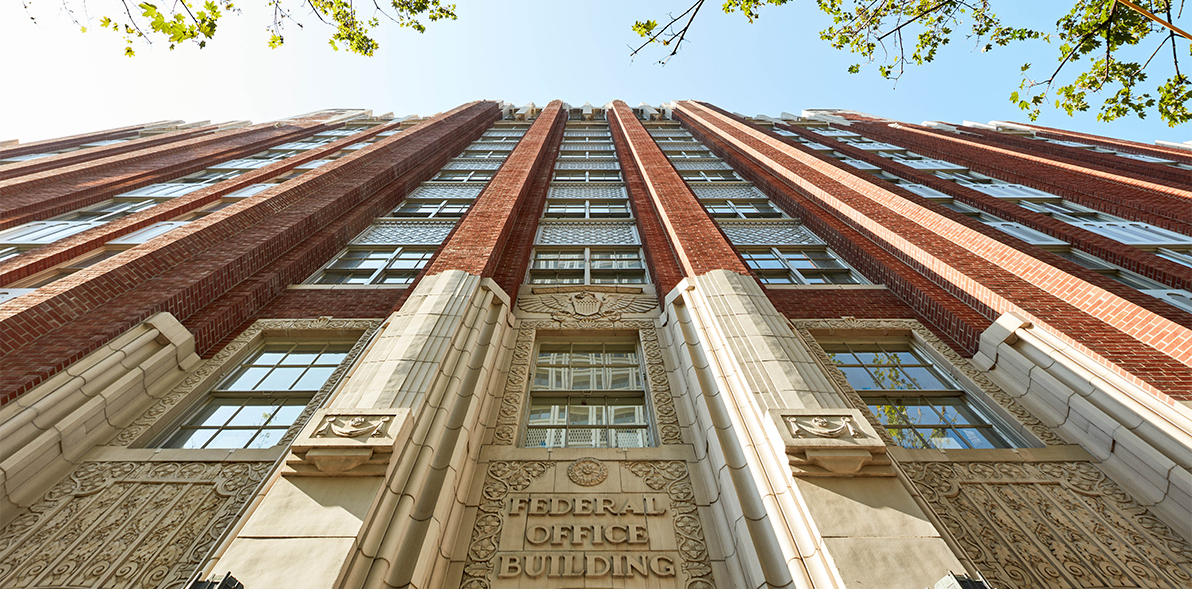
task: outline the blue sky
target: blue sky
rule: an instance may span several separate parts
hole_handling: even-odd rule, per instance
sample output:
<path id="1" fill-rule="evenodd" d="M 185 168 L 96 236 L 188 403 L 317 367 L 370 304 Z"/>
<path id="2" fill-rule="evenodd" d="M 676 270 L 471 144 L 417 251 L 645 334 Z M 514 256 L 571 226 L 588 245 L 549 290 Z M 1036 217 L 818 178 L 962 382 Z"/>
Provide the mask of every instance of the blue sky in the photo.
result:
<path id="1" fill-rule="evenodd" d="M 746 115 L 796 113 L 805 108 L 848 108 L 905 121 L 1026 120 L 1007 98 L 1017 86 L 1021 64 L 1030 61 L 1042 71 L 1055 62 L 1055 47 L 1039 44 L 982 54 L 960 39 L 935 64 L 910 70 L 896 86 L 878 77 L 872 66 L 853 76 L 844 70 L 856 57 L 829 49 L 816 33 L 828 23 L 809 0 L 763 9 L 762 19 L 751 25 L 739 14 L 725 15 L 710 1 L 692 29 L 689 45 L 665 67 L 656 65 L 659 50 L 631 62 L 628 46 L 638 40 L 629 27 L 635 19 L 662 18 L 668 10 L 683 11 L 689 0 L 603 1 L 458 0 L 458 21 L 430 23 L 424 35 L 390 26 L 379 33 L 380 49 L 372 59 L 329 49 L 329 29 L 302 15 L 306 28 L 288 27 L 285 46 L 275 50 L 266 47 L 268 16 L 259 0 L 244 0 L 244 13 L 224 19 L 214 41 L 206 49 L 138 46 L 135 59 L 121 55 L 122 40 L 108 30 L 81 34 L 50 0 L 32 1 L 38 24 L 32 24 L 17 1 L 0 2 L 0 49 L 6 57 L 5 92 L 0 93 L 0 139 L 34 140 L 160 119 L 265 121 L 324 108 L 368 108 L 378 113 L 430 115 L 474 99 L 500 99 L 519 104 L 562 99 L 576 105 L 620 98 L 634 105 L 690 98 L 704 100 Z M 1103 124 L 1090 113 L 1073 118 L 1046 108 L 1039 124 L 1143 141 L 1192 139 L 1192 125 L 1171 129 L 1155 116 Z M 1031 3 L 1037 26 L 1055 21 L 1065 2 Z M 115 0 L 90 0 L 93 17 L 120 6 Z"/>

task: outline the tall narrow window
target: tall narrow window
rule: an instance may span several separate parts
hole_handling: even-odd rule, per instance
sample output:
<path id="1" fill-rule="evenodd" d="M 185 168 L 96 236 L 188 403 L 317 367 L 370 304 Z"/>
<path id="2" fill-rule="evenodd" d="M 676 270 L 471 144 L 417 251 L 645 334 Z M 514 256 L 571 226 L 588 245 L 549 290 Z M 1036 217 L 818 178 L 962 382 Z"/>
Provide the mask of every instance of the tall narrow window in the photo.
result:
<path id="1" fill-rule="evenodd" d="M 905 341 L 876 343 L 847 342 L 824 344 L 823 348 L 884 427 L 899 445 L 906 448 L 963 449 L 1011 448 L 1009 440 L 965 393 L 947 374 L 937 368 L 925 352 Z"/>
<path id="2" fill-rule="evenodd" d="M 539 345 L 526 424 L 525 447 L 559 447 L 610 448 L 644 447 L 652 445 L 639 353 L 635 343 L 558 343 L 544 342 Z"/>
<path id="3" fill-rule="evenodd" d="M 277 444 L 346 356 L 352 344 L 345 343 L 268 343 L 241 362 L 210 391 L 207 400 L 166 440 L 165 447 L 190 449 L 211 448 L 229 449 L 246 448 L 268 448 Z"/>

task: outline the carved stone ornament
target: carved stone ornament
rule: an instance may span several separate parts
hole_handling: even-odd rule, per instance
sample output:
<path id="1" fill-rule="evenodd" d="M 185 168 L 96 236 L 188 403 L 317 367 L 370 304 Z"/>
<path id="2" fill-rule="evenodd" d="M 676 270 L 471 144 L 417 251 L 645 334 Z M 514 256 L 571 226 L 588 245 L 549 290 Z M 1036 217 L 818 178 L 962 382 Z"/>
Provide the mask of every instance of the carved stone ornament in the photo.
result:
<path id="1" fill-rule="evenodd" d="M 658 307 L 658 299 L 653 295 L 640 294 L 642 289 L 619 287 L 613 287 L 617 292 L 608 292 L 598 291 L 596 287 L 573 287 L 533 288 L 530 294 L 520 295 L 517 300 L 518 308 L 528 313 L 550 314 L 556 322 L 577 322 L 582 327 L 594 326 L 598 323 L 620 321 L 622 314 L 637 314 L 646 313 Z M 635 295 L 623 291 L 636 291 Z"/>
<path id="2" fill-rule="evenodd" d="M 233 525 L 241 510 L 272 467 L 272 462 L 85 462 L 0 532 L 0 588 L 86 587 L 182 589 L 226 529 Z"/>
<path id="3" fill-rule="evenodd" d="M 291 446 L 283 474 L 290 476 L 380 476 L 384 474 L 396 445 L 405 438 L 403 428 L 408 425 L 410 410 L 406 408 L 328 408 L 317 411 L 314 418 L 304 427 Z"/>
<path id="4" fill-rule="evenodd" d="M 823 476 L 895 476 L 885 443 L 857 409 L 785 409 L 770 411 L 786 447 L 793 474 L 800 477 Z"/>
<path id="5" fill-rule="evenodd" d="M 510 492 L 525 490 L 533 480 L 544 474 L 555 463 L 535 461 L 501 461 L 490 463 L 482 489 L 478 511 L 471 535 L 460 589 L 490 589 L 489 577 L 494 569 L 493 559 L 496 555 L 504 522 L 503 516 L 506 506 L 506 498 Z"/>
<path id="6" fill-rule="evenodd" d="M 953 350 L 930 331 L 914 320 L 900 320 L 843 318 L 834 319 L 791 320 L 792 327 L 812 351 L 824 372 L 849 402 L 860 411 L 888 445 L 895 446 L 899 445 L 889 435 L 849 383 L 843 372 L 838 369 L 811 333 L 812 330 L 860 330 L 912 332 L 944 358 L 953 368 L 975 384 L 987 397 L 1004 409 L 1035 436 L 1046 445 L 1063 445 L 1067 443 L 988 378 L 981 370 Z"/>
<path id="7" fill-rule="evenodd" d="M 168 413 L 184 400 L 192 398 L 198 389 L 216 375 L 226 371 L 226 364 L 247 346 L 258 339 L 263 332 L 315 331 L 326 331 L 337 334 L 344 332 L 364 332 L 344 359 L 278 443 L 284 445 L 293 440 L 300 428 L 309 420 L 315 409 L 323 404 L 329 394 L 337 385 L 350 366 L 354 364 L 374 332 L 382 324 L 383 320 L 318 318 L 294 320 L 269 319 L 259 320 L 226 345 L 210 359 L 202 363 L 179 384 L 127 427 L 122 430 L 106 445 L 127 447 L 153 426 L 160 418 Z"/>
<path id="8" fill-rule="evenodd" d="M 707 545 L 695 500 L 694 492 L 686 463 L 679 461 L 643 461 L 639 462 L 622 462 L 622 468 L 641 478 L 652 490 L 667 492 L 670 503 L 679 554 L 682 560 L 681 568 L 686 575 L 685 589 L 715 589 Z"/>
<path id="9" fill-rule="evenodd" d="M 1086 462 L 901 462 L 903 470 L 991 587 L 1044 587 L 1181 588 L 1192 587 L 1192 546 L 1116 485 L 1093 464 Z"/>
<path id="10" fill-rule="evenodd" d="M 529 385 L 529 371 L 537 332 L 555 329 L 573 329 L 590 326 L 582 326 L 577 323 L 521 319 L 498 412 L 493 441 L 493 445 L 513 445 L 517 437 L 517 429 L 522 416 L 521 408 Z M 618 320 L 617 322 L 605 321 L 596 322 L 594 327 L 608 329 L 637 329 L 644 356 L 648 391 L 651 400 L 660 443 L 665 445 L 682 443 L 682 437 L 655 325 L 653 320 Z"/>
<path id="11" fill-rule="evenodd" d="M 593 458 L 583 458 L 572 463 L 567 469 L 567 473 L 570 480 L 580 486 L 589 487 L 597 485 L 603 482 L 607 479 L 609 473 L 608 468 L 603 462 Z"/>

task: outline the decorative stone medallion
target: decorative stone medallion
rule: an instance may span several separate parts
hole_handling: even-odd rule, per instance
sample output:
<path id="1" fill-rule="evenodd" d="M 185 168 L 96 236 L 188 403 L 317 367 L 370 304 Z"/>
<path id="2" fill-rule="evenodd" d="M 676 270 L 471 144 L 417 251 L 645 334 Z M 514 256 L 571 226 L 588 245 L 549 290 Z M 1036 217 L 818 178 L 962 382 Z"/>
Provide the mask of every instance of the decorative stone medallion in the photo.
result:
<path id="1" fill-rule="evenodd" d="M 571 481 L 581 486 L 588 487 L 597 485 L 605 481 L 609 473 L 608 468 L 603 462 L 593 458 L 583 458 L 572 463 L 567 470 L 567 474 Z"/>

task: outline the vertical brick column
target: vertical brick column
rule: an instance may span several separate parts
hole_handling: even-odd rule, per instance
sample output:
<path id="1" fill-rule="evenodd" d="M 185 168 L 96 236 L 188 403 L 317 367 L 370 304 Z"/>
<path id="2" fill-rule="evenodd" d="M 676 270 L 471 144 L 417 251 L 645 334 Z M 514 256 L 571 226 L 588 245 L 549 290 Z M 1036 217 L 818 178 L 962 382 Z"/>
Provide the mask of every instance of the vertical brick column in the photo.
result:
<path id="1" fill-rule="evenodd" d="M 428 276 L 451 270 L 460 270 L 476 276 L 491 277 L 495 275 L 505 245 L 518 223 L 518 215 L 536 177 L 548 160 L 554 163 L 550 150 L 551 140 L 561 138 L 561 129 L 566 125 L 567 115 L 560 100 L 549 103 L 542 111 L 439 251 L 424 274 Z"/>
<path id="2" fill-rule="evenodd" d="M 26 143 L 19 143 L 11 146 L 0 148 L 0 159 L 4 159 L 24 155 L 54 151 L 76 147 L 88 143 L 106 140 L 134 137 L 143 129 L 176 123 L 181 121 L 160 121 L 80 134 Z"/>
<path id="3" fill-rule="evenodd" d="M 268 123 L 200 136 L 145 149 L 61 167 L 0 181 L 0 230 L 26 223 L 45 219 L 103 201 L 120 193 L 198 172 L 216 163 L 250 155 L 271 147 L 309 136 L 334 126 L 308 122 L 300 124 L 278 124 Z"/>
<path id="4" fill-rule="evenodd" d="M 634 216 L 637 220 L 637 225 L 653 282 L 658 285 L 657 294 L 661 300 L 684 278 L 683 271 L 668 232 L 662 223 L 640 168 L 632 157 L 627 138 L 621 126 L 609 123 L 610 130 L 621 167 Z"/>
<path id="5" fill-rule="evenodd" d="M 920 272 L 992 318 L 1015 311 L 1168 404 L 1175 399 L 1192 399 L 1192 330 L 1142 308 L 1118 296 L 929 209 L 804 150 L 784 143 L 721 111 L 685 100 L 676 107 L 687 123 L 721 139 L 736 152 L 729 156 L 730 164 L 752 162 L 781 178 L 789 188 L 821 203 L 827 211 L 869 235 L 887 251 L 916 267 Z"/>
<path id="6" fill-rule="evenodd" d="M 1016 125 L 1034 130 L 1038 136 L 1054 139 L 1083 143 L 1115 149 L 1130 153 L 1168 159 L 1192 165 L 1192 151 L 1159 145 L 1155 145 L 1053 128 L 1032 124 L 1012 123 Z"/>
<path id="7" fill-rule="evenodd" d="M 971 127 L 960 127 L 964 134 L 979 137 L 982 141 L 1019 152 L 1072 163 L 1120 175 L 1125 178 L 1156 183 L 1179 189 L 1186 189 L 1192 185 L 1192 170 L 1177 168 L 1166 164 L 1142 161 L 1080 147 L 1069 146 L 986 129 Z"/>
<path id="8" fill-rule="evenodd" d="M 1150 181 L 1142 180 L 1068 161 L 1023 153 L 995 145 L 981 139 L 904 123 L 892 125 L 887 122 L 865 120 L 853 122 L 850 130 L 872 139 L 898 145 L 923 155 L 956 163 L 991 177 L 1032 187 L 1069 199 L 1079 204 L 1131 220 L 1149 223 L 1185 234 L 1192 234 L 1192 222 L 1188 213 L 1192 197 L 1192 184 L 1184 188 L 1177 188 Z"/>
<path id="9" fill-rule="evenodd" d="M 441 164 L 481 134 L 499 115 L 498 103 L 477 101 L 443 113 L 407 131 L 382 140 L 252 198 L 244 200 L 146 243 L 0 306 L 0 402 L 8 402 L 154 313 L 166 311 L 190 325 L 200 347 L 220 340 L 263 306 L 287 283 L 301 280 L 354 236 L 380 211 L 396 204 L 401 186 L 409 189 L 438 170 Z M 286 257 L 297 248 L 307 248 L 299 263 Z M 246 288 L 214 307 L 209 306 L 244 284 Z"/>
<path id="10" fill-rule="evenodd" d="M 498 253 L 499 261 L 494 270 L 493 278 L 504 291 L 512 297 L 516 296 L 519 286 L 524 279 L 528 267 L 536 233 L 550 188 L 556 162 L 566 126 L 566 110 L 560 109 L 564 114 L 564 125 L 555 125 L 542 148 L 545 152 L 544 157 L 534 173 L 527 193 L 521 205 L 513 213 L 513 224 L 511 232 L 502 249 Z"/>
<path id="11" fill-rule="evenodd" d="M 686 276 L 698 276 L 717 269 L 723 269 L 748 276 L 752 274 L 685 182 L 629 107 L 619 99 L 608 112 L 609 123 L 623 138 L 626 147 L 621 154 L 621 161 L 640 173 L 654 210 L 668 234 L 669 240 Z"/>
<path id="12" fill-rule="evenodd" d="M 869 163 L 894 175 L 952 196 L 956 200 L 1010 221 L 1018 223 L 1065 241 L 1076 247 L 1130 270 L 1176 288 L 1192 289 L 1192 273 L 1184 266 L 1085 229 L 1022 207 L 982 192 L 939 177 L 842 141 L 812 133 L 798 126 L 779 123 L 778 127 L 809 140 L 823 143 L 851 158 Z M 1067 271 L 1153 310 L 1154 299 L 1069 261 L 1053 256 L 1049 263 L 1058 264 Z M 950 210 L 914 193 L 878 180 L 879 184 L 941 214 L 963 222 L 966 216 Z M 1027 244 L 1000 231 L 976 222 L 967 222 L 972 228 L 1021 249 L 1030 248 L 1032 255 L 1047 255 L 1044 250 Z M 776 137 L 780 141 L 792 144 L 790 140 Z"/>

